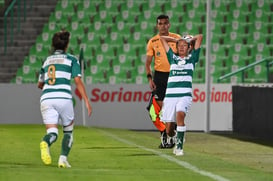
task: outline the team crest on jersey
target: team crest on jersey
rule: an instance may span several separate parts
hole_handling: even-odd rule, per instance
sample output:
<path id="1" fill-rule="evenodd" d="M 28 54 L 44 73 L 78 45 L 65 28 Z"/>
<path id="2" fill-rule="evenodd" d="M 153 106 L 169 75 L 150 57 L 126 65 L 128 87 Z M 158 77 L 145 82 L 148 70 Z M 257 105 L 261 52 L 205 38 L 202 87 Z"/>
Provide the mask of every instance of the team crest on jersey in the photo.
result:
<path id="1" fill-rule="evenodd" d="M 178 61 L 177 62 L 177 65 L 180 66 L 182 66 L 186 64 L 187 62 L 187 60 L 189 60 L 191 56 L 191 54 L 186 57 L 182 58 L 178 56 L 174 55 L 173 56 L 174 60 Z"/>
<path id="2" fill-rule="evenodd" d="M 178 62 L 179 67 L 180 66 L 185 64 L 186 62 L 184 59 L 179 61 Z"/>

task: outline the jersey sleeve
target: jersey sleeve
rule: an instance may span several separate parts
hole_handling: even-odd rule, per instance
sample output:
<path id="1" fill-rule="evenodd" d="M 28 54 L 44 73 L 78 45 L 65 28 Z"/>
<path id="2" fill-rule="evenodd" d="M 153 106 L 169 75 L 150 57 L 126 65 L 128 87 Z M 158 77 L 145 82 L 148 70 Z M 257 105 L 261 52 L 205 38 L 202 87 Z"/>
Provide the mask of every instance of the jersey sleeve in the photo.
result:
<path id="1" fill-rule="evenodd" d="M 154 54 L 153 45 L 152 47 L 152 42 L 150 39 L 147 44 L 147 48 L 146 52 L 147 50 L 146 55 L 149 56 L 153 56 Z"/>
<path id="2" fill-rule="evenodd" d="M 41 68 L 40 72 L 39 73 L 38 81 L 41 82 L 45 82 L 45 73 L 44 68 Z"/>
<path id="3" fill-rule="evenodd" d="M 70 57 L 72 61 L 72 70 L 71 74 L 72 78 L 74 78 L 78 76 L 81 77 L 81 69 L 79 61 L 76 57 L 72 56 Z"/>
<path id="4" fill-rule="evenodd" d="M 167 54 L 168 63 L 169 61 L 170 65 L 173 61 L 173 56 L 174 54 L 172 49 L 170 47 L 169 50 L 166 54 Z"/>
<path id="5" fill-rule="evenodd" d="M 194 63 L 197 63 L 199 61 L 199 57 L 201 48 L 196 49 L 195 51 L 195 48 L 192 52 L 192 56 L 195 57 L 193 59 Z"/>

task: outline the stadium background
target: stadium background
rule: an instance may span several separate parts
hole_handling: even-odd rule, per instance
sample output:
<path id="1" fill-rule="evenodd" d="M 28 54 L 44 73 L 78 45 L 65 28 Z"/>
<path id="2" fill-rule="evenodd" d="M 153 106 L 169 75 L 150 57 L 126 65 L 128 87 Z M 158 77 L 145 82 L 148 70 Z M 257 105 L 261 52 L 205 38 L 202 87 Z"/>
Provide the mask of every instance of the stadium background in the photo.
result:
<path id="1" fill-rule="evenodd" d="M 1 98 L 12 103 L 5 106 L 1 113 L 1 122 L 17 121 L 15 120 L 6 120 L 4 115 L 14 116 L 11 112 L 6 110 L 12 110 L 18 101 L 12 94 L 21 94 L 20 99 L 25 104 L 15 107 L 23 122 L 38 122 L 39 116 L 38 103 L 39 95 L 34 85 L 37 81 L 37 76 L 42 60 L 51 52 L 50 38 L 54 32 L 64 29 L 71 31 L 72 35 L 69 52 L 80 57 L 80 50 L 83 49 L 85 82 L 89 90 L 99 87 L 114 91 L 120 87 L 130 90 L 140 88 L 145 92 L 148 88 L 144 65 L 145 61 L 145 50 L 147 40 L 156 33 L 155 24 L 156 17 L 162 13 L 169 14 L 171 21 L 171 32 L 182 34 L 188 33 L 192 34 L 203 33 L 204 39 L 200 61 L 193 76 L 194 87 L 201 87 L 199 92 L 206 92 L 206 57 L 210 57 L 210 75 L 213 88 L 221 92 L 230 92 L 232 85 L 240 84 L 242 75 L 238 74 L 222 81 L 222 84 L 217 83 L 217 79 L 223 75 L 260 60 L 273 57 L 272 15 L 273 3 L 269 0 L 215 0 L 211 1 L 210 25 L 211 47 L 206 46 L 206 0 L 141 0 L 137 1 L 131 0 L 103 0 L 99 1 L 87 0 L 37 1 L 27 0 L 21 2 L 21 7 L 15 3 L 14 24 L 14 37 L 12 38 L 11 16 L 8 16 L 7 47 L 7 52 L 3 54 L 5 47 L 4 42 L 1 41 L 1 82 L 6 84 L 1 85 Z M 139 122 L 140 128 L 131 122 L 130 128 L 139 128 L 154 129 L 145 111 L 146 100 L 142 100 L 139 106 L 132 102 L 132 111 L 122 112 L 126 104 L 118 105 L 112 114 L 118 114 L 122 113 L 126 115 L 123 121 L 127 121 L 135 117 L 143 121 Z M 231 102 L 223 101 L 217 112 L 216 117 L 211 117 L 211 127 L 215 126 L 214 130 L 232 130 Z M 252 69 L 245 71 L 244 78 L 245 83 L 267 83 L 267 71 L 265 63 L 257 65 Z M 194 123 L 192 130 L 201 130 L 206 129 L 205 121 L 206 103 L 199 101 L 201 107 L 192 108 L 192 115 L 199 115 L 189 120 Z M 114 108 L 109 104 L 102 104 L 97 114 L 101 115 Z M 4 35 L 4 16 L 1 20 L 1 40 L 5 40 Z M 18 28 L 17 20 L 18 8 L 21 12 L 20 19 L 21 24 Z M 37 99 L 30 101 L 26 96 L 36 95 Z M 24 114 L 22 106 L 28 107 L 30 111 Z M 99 123 L 107 118 L 95 117 Z M 121 118 L 117 116 L 116 120 L 110 120 L 114 124 Z M 2 6 L 2 15 L 8 3 Z M 22 92 L 30 90 L 30 95 Z M 106 115 L 111 119 L 114 115 Z M 270 68 L 270 75 L 272 75 L 272 68 Z M 15 88 L 18 92 L 13 92 Z M 79 109 L 79 119 L 81 114 Z M 94 107 L 98 106 L 95 102 Z"/>

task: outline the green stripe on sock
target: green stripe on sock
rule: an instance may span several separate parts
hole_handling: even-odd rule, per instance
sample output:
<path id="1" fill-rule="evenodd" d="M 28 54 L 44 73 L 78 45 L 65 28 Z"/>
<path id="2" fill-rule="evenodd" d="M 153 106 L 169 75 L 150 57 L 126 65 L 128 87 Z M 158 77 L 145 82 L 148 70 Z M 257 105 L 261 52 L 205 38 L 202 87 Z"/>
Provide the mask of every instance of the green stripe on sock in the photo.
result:
<path id="1" fill-rule="evenodd" d="M 184 135 L 185 132 L 177 132 L 177 149 L 183 149 L 183 145 Z"/>
<path id="2" fill-rule="evenodd" d="M 56 133 L 49 133 L 43 137 L 43 141 L 47 142 L 48 146 L 49 146 L 55 142 L 57 140 L 58 136 Z"/>
<path id="3" fill-rule="evenodd" d="M 61 155 L 69 156 L 68 155 L 71 149 L 73 141 L 73 137 L 72 133 L 65 132 L 63 137 L 62 144 Z"/>

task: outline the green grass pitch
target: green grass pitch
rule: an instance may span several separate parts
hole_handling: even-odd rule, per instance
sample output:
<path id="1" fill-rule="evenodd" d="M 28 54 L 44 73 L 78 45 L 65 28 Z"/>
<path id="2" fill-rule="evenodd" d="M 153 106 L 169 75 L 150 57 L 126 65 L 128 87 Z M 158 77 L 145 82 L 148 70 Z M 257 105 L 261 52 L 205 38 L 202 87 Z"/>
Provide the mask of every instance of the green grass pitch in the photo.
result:
<path id="1" fill-rule="evenodd" d="M 223 136 L 219 135 L 199 132 L 187 132 L 184 148 L 185 155 L 181 157 L 174 156 L 171 149 L 158 149 L 159 139 L 159 133 L 151 131 L 138 131 L 87 127 L 75 126 L 74 135 L 74 144 L 69 156 L 69 161 L 72 166 L 70 169 L 63 169 L 57 168 L 57 164 L 62 136 L 62 132 L 59 128 L 59 138 L 51 147 L 52 165 L 48 166 L 43 165 L 40 156 L 39 143 L 45 133 L 45 129 L 43 125 L 0 125 L 1 144 L 0 149 L 0 180 L 7 181 L 53 181 L 57 180 L 74 181 L 85 181 L 87 180 L 98 181 L 170 181 L 174 180 L 193 181 L 208 181 L 212 180 L 227 181 L 258 181 L 260 180 L 267 181 L 273 180 L 273 147 Z"/>

